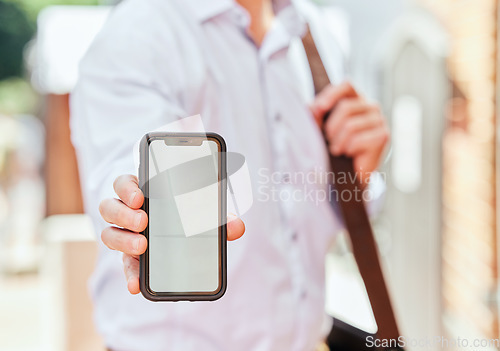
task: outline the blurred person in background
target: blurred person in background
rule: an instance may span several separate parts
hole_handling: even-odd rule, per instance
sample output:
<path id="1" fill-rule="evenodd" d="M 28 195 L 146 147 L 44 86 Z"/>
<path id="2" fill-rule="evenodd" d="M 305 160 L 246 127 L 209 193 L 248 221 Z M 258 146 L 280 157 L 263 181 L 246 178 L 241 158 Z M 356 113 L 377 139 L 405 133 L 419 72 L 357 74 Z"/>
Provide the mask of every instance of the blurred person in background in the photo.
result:
<path id="1" fill-rule="evenodd" d="M 251 210 L 244 215 L 245 227 L 239 218 L 228 223 L 229 237 L 235 239 L 241 236 L 246 225 L 247 233 L 228 247 L 228 290 L 221 300 L 210 302 L 151 303 L 139 295 L 139 257 L 148 246 L 145 237 L 138 235 L 147 225 L 147 215 L 140 209 L 144 198 L 138 187 L 132 149 L 135 143 L 146 133 L 181 118 L 201 113 L 206 130 L 220 133 L 226 140 L 229 150 L 245 155 L 256 196 L 265 170 L 283 175 L 282 181 L 274 185 L 283 193 L 303 187 L 285 174 L 304 174 L 328 169 L 328 153 L 352 155 L 357 173 L 367 178 L 371 175 L 368 189 L 373 195 L 369 206 L 375 204 L 383 191 L 383 185 L 374 174 L 388 140 L 388 129 L 379 108 L 366 100 L 348 83 L 342 83 L 345 61 L 323 14 L 314 5 L 304 2 L 291 3 L 285 0 L 127 0 L 116 8 L 81 63 L 80 80 L 72 96 L 72 138 L 78 155 L 86 212 L 92 217 L 96 231 L 101 233 L 99 256 L 91 284 L 97 326 L 108 348 L 115 351 L 203 350 L 207 351 L 238 350 L 314 350 L 328 333 L 331 323 L 324 313 L 324 258 L 341 222 L 328 201 L 315 202 L 257 198 Z M 334 85 L 330 86 L 315 98 L 309 68 L 301 42 L 309 22 Z M 326 124 L 321 123 L 323 116 L 335 106 Z M 324 146 L 323 131 L 329 142 L 329 150 Z M 318 189 L 324 189 L 326 184 L 312 184 Z"/>
<path id="2" fill-rule="evenodd" d="M 38 226 L 44 215 L 44 185 L 41 173 L 44 158 L 43 151 L 44 136 L 42 123 L 35 117 L 27 115 L 14 118 L 0 115 L 0 210 L 0 238 L 0 270 L 11 273 L 32 272 L 36 270 L 40 257 L 38 246 L 40 240 Z"/>
<path id="3" fill-rule="evenodd" d="M 44 215 L 44 187 L 42 173 L 44 158 L 43 152 L 44 136 L 43 126 L 40 120 L 32 115 L 36 99 L 27 82 L 23 80 L 25 69 L 23 62 L 24 49 L 34 32 L 34 24 L 30 19 L 23 6 L 15 2 L 0 0 L 0 274 L 32 273 L 36 271 L 40 257 L 39 246 L 40 240 L 38 226 Z"/>

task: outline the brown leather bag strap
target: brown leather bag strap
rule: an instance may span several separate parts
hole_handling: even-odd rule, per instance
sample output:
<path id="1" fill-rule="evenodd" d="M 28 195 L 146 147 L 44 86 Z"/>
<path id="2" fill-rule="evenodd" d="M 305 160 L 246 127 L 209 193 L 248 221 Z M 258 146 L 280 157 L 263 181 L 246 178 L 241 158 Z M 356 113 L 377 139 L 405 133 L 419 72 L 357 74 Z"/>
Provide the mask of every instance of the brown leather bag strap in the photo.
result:
<path id="1" fill-rule="evenodd" d="M 376 244 L 368 216 L 361 196 L 355 196 L 355 194 L 362 194 L 360 181 L 356 178 L 352 159 L 344 156 L 330 156 L 331 166 L 335 179 L 348 179 L 349 181 L 336 182 L 335 186 L 338 194 L 349 194 L 349 196 L 339 196 L 338 202 L 340 206 L 345 225 L 350 235 L 353 253 L 366 288 L 378 328 L 377 337 L 381 339 L 387 339 L 396 340 L 400 336 L 390 298 L 381 267 Z M 328 76 L 310 31 L 309 28 L 302 40 L 309 63 L 313 79 L 315 93 L 317 94 L 330 83 Z M 328 112 L 325 119 L 329 116 Z M 350 181 L 355 178 L 354 182 Z"/>

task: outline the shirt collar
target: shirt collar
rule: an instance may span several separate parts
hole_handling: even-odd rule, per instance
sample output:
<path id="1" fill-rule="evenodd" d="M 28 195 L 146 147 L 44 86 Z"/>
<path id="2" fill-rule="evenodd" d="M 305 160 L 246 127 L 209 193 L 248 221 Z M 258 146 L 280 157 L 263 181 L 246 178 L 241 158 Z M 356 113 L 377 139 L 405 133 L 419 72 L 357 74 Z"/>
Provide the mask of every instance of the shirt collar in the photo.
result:
<path id="1" fill-rule="evenodd" d="M 236 7 L 235 0 L 183 0 L 187 2 L 189 7 L 190 7 L 191 11 L 198 21 L 203 22 L 215 17 Z M 273 0 L 273 5 L 275 13 L 278 14 L 282 10 L 292 5 L 292 0 Z"/>
<path id="2" fill-rule="evenodd" d="M 235 4 L 233 0 L 184 0 L 188 5 L 192 13 L 198 21 L 203 22 L 215 17 L 233 8 L 234 8 Z"/>
<path id="3" fill-rule="evenodd" d="M 267 59 L 282 49 L 288 48 L 292 40 L 297 37 L 301 37 L 305 33 L 307 26 L 303 17 L 299 14 L 294 6 L 287 6 L 277 13 L 273 26 L 264 39 L 260 50 L 260 54 L 263 59 Z"/>
<path id="4" fill-rule="evenodd" d="M 306 32 L 306 22 L 303 17 L 299 14 L 296 7 L 291 0 L 273 0 L 273 5 L 276 17 L 272 29 L 265 39 L 260 51 L 263 58 L 268 58 L 274 53 L 288 46 L 293 37 L 300 37 Z M 248 24 L 249 18 L 247 13 L 237 4 L 235 0 L 182 0 L 187 2 L 193 14 L 198 21 L 202 23 L 210 20 L 225 13 L 232 12 L 239 24 L 244 27 Z"/>

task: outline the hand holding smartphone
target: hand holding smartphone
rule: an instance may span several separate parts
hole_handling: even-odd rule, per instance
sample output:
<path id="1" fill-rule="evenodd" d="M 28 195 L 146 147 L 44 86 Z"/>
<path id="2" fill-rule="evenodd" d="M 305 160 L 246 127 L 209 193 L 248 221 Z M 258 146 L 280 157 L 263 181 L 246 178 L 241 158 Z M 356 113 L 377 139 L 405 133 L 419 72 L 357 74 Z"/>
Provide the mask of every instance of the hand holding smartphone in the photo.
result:
<path id="1" fill-rule="evenodd" d="M 141 142 L 140 151 L 139 185 L 144 195 L 143 209 L 148 216 L 148 225 L 143 233 L 148 241 L 148 247 L 140 259 L 140 290 L 147 299 L 154 301 L 177 301 L 181 300 L 198 301 L 216 300 L 224 294 L 227 284 L 226 261 L 226 146 L 222 137 L 214 133 L 168 133 L 156 132 L 145 135 Z"/>

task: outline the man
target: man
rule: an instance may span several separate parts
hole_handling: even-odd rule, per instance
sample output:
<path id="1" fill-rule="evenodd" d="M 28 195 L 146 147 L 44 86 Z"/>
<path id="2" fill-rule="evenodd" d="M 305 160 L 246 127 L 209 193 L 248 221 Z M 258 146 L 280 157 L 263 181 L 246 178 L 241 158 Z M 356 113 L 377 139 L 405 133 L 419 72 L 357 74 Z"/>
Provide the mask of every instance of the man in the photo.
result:
<path id="1" fill-rule="evenodd" d="M 329 325 L 324 323 L 324 257 L 341 224 L 327 199 L 286 196 L 303 190 L 304 174 L 317 176 L 328 169 L 327 152 L 352 156 L 358 173 L 366 179 L 376 169 L 388 139 L 388 130 L 379 108 L 364 99 L 347 83 L 330 86 L 314 99 L 310 74 L 300 38 L 306 28 L 303 15 L 310 21 L 315 37 L 324 39 L 320 46 L 333 82 L 341 83 L 342 58 L 319 13 L 312 5 L 300 4 L 300 11 L 287 1 L 247 0 L 127 0 L 116 8 L 81 64 L 81 78 L 72 97 L 72 131 L 79 161 L 86 208 L 102 238 L 97 266 L 91 282 L 97 326 L 109 348 L 116 351 L 163 350 L 246 351 L 313 350 L 328 332 Z M 132 153 L 133 145 L 147 132 L 173 121 L 200 113 L 206 130 L 220 133 L 226 140 L 229 150 L 246 156 L 254 195 L 254 205 L 243 217 L 245 225 L 238 218 L 229 222 L 229 238 L 236 239 L 248 230 L 242 238 L 228 245 L 228 290 L 217 302 L 151 303 L 139 295 L 138 256 L 146 250 L 146 238 L 137 234 L 147 226 L 147 216 L 140 208 L 144 197 L 138 188 Z M 319 195 L 326 185 L 319 181 L 305 184 Z M 325 125 L 321 124 L 324 114 L 336 106 Z M 371 183 L 370 190 L 379 194 L 380 187 Z M 324 145 L 323 130 L 329 141 L 329 151 Z"/>

